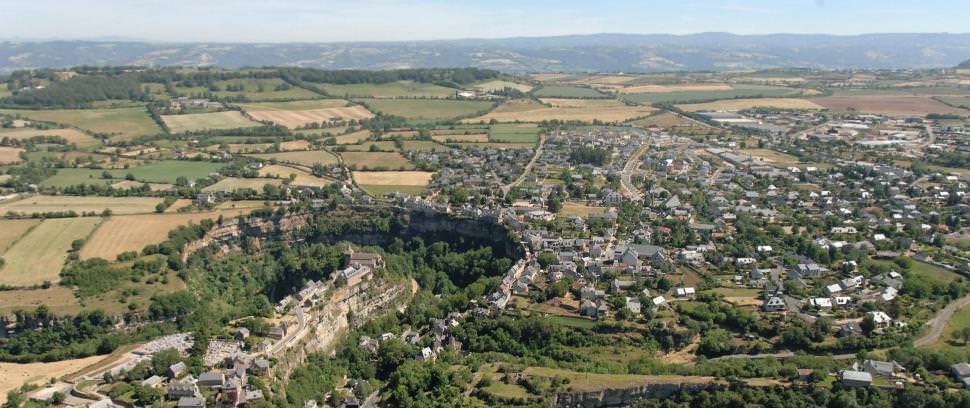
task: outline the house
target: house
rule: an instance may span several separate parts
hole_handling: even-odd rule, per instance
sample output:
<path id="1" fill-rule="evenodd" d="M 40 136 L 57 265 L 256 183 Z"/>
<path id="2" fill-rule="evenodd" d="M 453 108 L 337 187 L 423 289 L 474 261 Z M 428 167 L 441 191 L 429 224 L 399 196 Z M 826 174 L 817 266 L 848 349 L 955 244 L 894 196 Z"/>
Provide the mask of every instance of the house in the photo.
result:
<path id="1" fill-rule="evenodd" d="M 657 308 L 668 305 L 666 299 L 662 296 L 657 296 L 651 299 L 654 308 Z"/>
<path id="2" fill-rule="evenodd" d="M 951 366 L 950 369 L 951 372 L 957 380 L 963 381 L 965 385 L 965 388 L 970 389 L 970 387 L 967 387 L 967 380 L 970 379 L 970 364 L 964 362 L 962 363 L 958 363 Z"/>
<path id="3" fill-rule="evenodd" d="M 693 298 L 696 294 L 695 288 L 691 287 L 679 287 L 681 288 L 676 288 L 675 292 L 675 296 L 679 298 Z"/>
<path id="4" fill-rule="evenodd" d="M 778 296 L 771 296 L 762 304 L 762 309 L 767 312 L 783 312 L 787 310 L 786 304 L 782 298 Z"/>
<path id="5" fill-rule="evenodd" d="M 850 387 L 869 387 L 872 383 L 872 375 L 869 373 L 864 371 L 844 370 L 840 374 L 840 380 L 843 386 Z"/>
<path id="6" fill-rule="evenodd" d="M 345 268 L 356 264 L 359 265 L 368 267 L 372 269 L 386 267 L 380 254 L 375 253 L 355 252 L 349 245 L 345 254 L 344 265 Z"/>
<path id="7" fill-rule="evenodd" d="M 889 315 L 884 312 L 880 311 L 874 311 L 867 314 L 871 316 L 877 328 L 885 328 L 892 324 L 892 319 Z"/>
<path id="8" fill-rule="evenodd" d="M 267 373 L 270 367 L 270 362 L 263 358 L 257 358 L 253 360 L 252 368 L 253 372 L 260 375 Z"/>
<path id="9" fill-rule="evenodd" d="M 199 375 L 197 383 L 199 386 L 210 387 L 220 387 L 224 384 L 225 380 L 225 375 L 220 372 L 207 372 Z"/>
<path id="10" fill-rule="evenodd" d="M 199 391 L 197 387 L 193 382 L 186 381 L 184 382 L 174 382 L 169 384 L 167 391 L 167 398 L 170 400 L 177 400 L 183 397 L 190 397 L 198 395 Z"/>
<path id="11" fill-rule="evenodd" d="M 625 307 L 635 314 L 635 315 L 639 315 L 641 312 L 641 304 L 638 298 L 626 297 L 625 300 Z"/>
<path id="12" fill-rule="evenodd" d="M 345 280 L 348 287 L 354 287 L 371 275 L 372 271 L 371 267 L 355 262 L 345 268 L 340 272 Z"/>
<path id="13" fill-rule="evenodd" d="M 183 397 L 179 399 L 176 405 L 177 408 L 205 408 L 205 401 L 202 397 L 191 396 L 189 397 Z"/>
<path id="14" fill-rule="evenodd" d="M 183 362 L 179 362 L 169 366 L 167 374 L 169 378 L 174 379 L 181 377 L 185 372 L 187 368 L 186 364 Z"/>
<path id="15" fill-rule="evenodd" d="M 615 279 L 611 285 L 611 289 L 612 293 L 619 293 L 622 291 L 628 290 L 636 285 L 636 281 L 630 280 L 625 280 Z"/>
<path id="16" fill-rule="evenodd" d="M 849 337 L 863 334 L 863 331 L 859 323 L 855 322 L 848 322 L 839 328 L 838 333 L 840 337 Z"/>
<path id="17" fill-rule="evenodd" d="M 810 306 L 815 307 L 822 309 L 831 309 L 833 305 L 832 304 L 832 300 L 829 298 L 811 298 L 809 302 Z"/>
<path id="18" fill-rule="evenodd" d="M 241 341 L 246 339 L 250 336 L 250 332 L 248 328 L 244 327 L 241 327 L 236 330 L 236 334 L 235 335 L 236 339 Z"/>
<path id="19" fill-rule="evenodd" d="M 823 293 L 827 296 L 832 296 L 835 294 L 839 293 L 843 290 L 841 286 L 838 284 L 832 284 L 827 286 L 823 289 Z"/>
<path id="20" fill-rule="evenodd" d="M 582 301 L 580 308 L 580 314 L 584 316 L 594 317 L 598 317 L 598 307 L 595 302 L 589 301 Z"/>
<path id="21" fill-rule="evenodd" d="M 196 198 L 197 204 L 201 206 L 214 205 L 218 200 L 218 195 L 214 192 L 205 191 L 199 193 Z"/>
<path id="22" fill-rule="evenodd" d="M 154 375 L 142 381 L 141 384 L 143 387 L 147 387 L 156 388 L 160 386 L 164 380 L 163 378 L 157 375 Z"/>
<path id="23" fill-rule="evenodd" d="M 895 361 L 890 362 L 874 360 L 865 360 L 863 364 L 863 370 L 871 374 L 872 376 L 877 377 L 891 378 L 895 377 L 898 371 L 905 371 L 905 368 L 903 367 Z"/>

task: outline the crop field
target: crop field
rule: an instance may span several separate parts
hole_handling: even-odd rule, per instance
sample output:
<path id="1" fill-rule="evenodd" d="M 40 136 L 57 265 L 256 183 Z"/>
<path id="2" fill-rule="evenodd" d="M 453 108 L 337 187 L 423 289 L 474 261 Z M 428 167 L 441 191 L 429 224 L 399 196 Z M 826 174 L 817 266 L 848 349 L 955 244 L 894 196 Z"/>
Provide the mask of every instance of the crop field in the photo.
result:
<path id="1" fill-rule="evenodd" d="M 312 123 L 328 123 L 337 120 L 356 120 L 372 118 L 375 115 L 362 106 L 353 106 L 349 107 L 340 107 L 300 110 L 279 110 L 249 111 L 250 116 L 259 121 L 269 121 L 292 129 Z"/>
<path id="2" fill-rule="evenodd" d="M 145 185 L 149 186 L 150 191 L 163 191 L 174 187 L 174 184 L 160 183 L 146 183 L 138 181 L 123 180 L 115 183 L 111 184 L 112 188 L 119 189 L 129 189 L 141 187 Z"/>
<path id="3" fill-rule="evenodd" d="M 523 92 L 528 92 L 534 88 L 530 85 L 508 81 L 498 80 L 493 80 L 491 81 L 483 82 L 472 86 L 476 89 L 488 91 L 502 90 L 506 88 L 511 88 Z"/>
<path id="4" fill-rule="evenodd" d="M 71 288 L 53 285 L 46 289 L 20 289 L 4 291 L 4 296 L 0 296 L 0 314 L 8 314 L 18 310 L 32 310 L 41 305 L 47 306 L 53 313 L 61 315 L 68 314 L 76 314 L 81 307 Z"/>
<path id="5" fill-rule="evenodd" d="M 628 106 L 620 104 L 602 107 L 586 108 L 552 107 L 529 101 L 513 101 L 505 103 L 486 115 L 466 120 L 467 123 L 488 122 L 493 119 L 499 122 L 539 122 L 545 120 L 576 121 L 590 122 L 594 120 L 599 120 L 605 122 L 621 122 L 631 119 L 649 115 L 656 110 L 652 107 L 640 106 Z"/>
<path id="6" fill-rule="evenodd" d="M 346 107 L 349 102 L 343 99 L 312 99 L 310 100 L 303 100 L 280 102 L 240 103 L 239 105 L 246 111 L 294 111 Z"/>
<path id="7" fill-rule="evenodd" d="M 834 111 L 847 111 L 851 109 L 859 112 L 889 115 L 915 115 L 924 116 L 930 113 L 949 113 L 968 114 L 970 111 L 952 107 L 928 97 L 904 96 L 837 96 L 833 97 L 812 98 L 811 101 Z"/>
<path id="8" fill-rule="evenodd" d="M 399 81 L 397 82 L 382 84 L 318 84 L 324 91 L 333 96 L 338 97 L 363 97 L 386 98 L 413 97 L 432 98 L 443 98 L 454 96 L 457 90 L 432 84 L 407 81 Z"/>
<path id="9" fill-rule="evenodd" d="M 291 167 L 280 165 L 268 165 L 259 170 L 260 177 L 277 177 L 283 179 L 288 179 L 292 174 L 293 178 L 291 185 L 298 186 L 323 187 L 334 183 L 333 179 L 318 177 L 308 172 Z"/>
<path id="10" fill-rule="evenodd" d="M 415 166 L 398 152 L 342 152 L 340 154 L 346 166 L 352 170 L 370 170 L 374 171 L 383 170 L 413 170 Z"/>
<path id="11" fill-rule="evenodd" d="M 236 209 L 197 213 L 157 214 L 114 216 L 103 222 L 91 236 L 82 248 L 79 254 L 82 259 L 86 259 L 98 257 L 109 260 L 114 260 L 121 252 L 132 251 L 140 252 L 147 245 L 160 243 L 166 240 L 169 232 L 181 225 L 196 224 L 205 219 L 216 219 L 221 215 L 227 219 L 242 214 L 248 213 L 250 209 Z"/>
<path id="12" fill-rule="evenodd" d="M 370 151 L 372 146 L 381 151 L 392 151 L 397 150 L 394 141 L 384 141 L 365 141 L 359 144 L 343 145 L 339 147 L 338 151 L 355 151 L 362 152 Z"/>
<path id="13" fill-rule="evenodd" d="M 281 185 L 281 180 L 272 178 L 246 178 L 228 177 L 202 189 L 202 191 L 221 191 L 232 192 L 243 189 L 249 189 L 261 192 L 266 184 L 277 186 Z"/>
<path id="14" fill-rule="evenodd" d="M 622 103 L 614 99 L 580 99 L 558 98 L 541 98 L 540 101 L 545 104 L 555 107 L 582 108 L 597 108 L 622 106 Z"/>
<path id="15" fill-rule="evenodd" d="M 173 115 L 161 115 L 163 120 L 169 128 L 172 133 L 181 133 L 191 131 L 197 131 L 209 129 L 230 129 L 254 127 L 261 126 L 261 124 L 250 120 L 237 111 L 224 111 L 220 112 L 191 114 Z"/>
<path id="16" fill-rule="evenodd" d="M 685 111 L 691 112 L 704 111 L 735 111 L 755 108 L 758 107 L 797 110 L 818 110 L 826 108 L 816 103 L 806 99 L 788 98 L 752 98 L 750 99 L 729 99 L 703 103 L 677 105 L 677 107 Z"/>
<path id="17" fill-rule="evenodd" d="M 581 216 L 586 217 L 592 214 L 600 214 L 605 212 L 609 209 L 605 207 L 589 206 L 581 203 L 573 202 L 564 202 L 562 209 L 559 214 L 562 216 Z"/>
<path id="18" fill-rule="evenodd" d="M 403 193 L 417 196 L 424 192 L 425 187 L 421 186 L 386 185 L 385 185 L 359 185 L 367 194 L 374 196 L 382 196 L 395 193 Z"/>
<path id="19" fill-rule="evenodd" d="M 640 120 L 633 122 L 634 126 L 647 127 L 656 126 L 663 129 L 680 128 L 709 128 L 709 126 L 696 123 L 678 115 L 667 111 L 664 111 Z"/>
<path id="20" fill-rule="evenodd" d="M 457 147 L 470 148 L 482 148 L 505 149 L 531 149 L 536 147 L 534 143 L 509 143 L 487 142 L 485 143 L 457 143 L 449 144 Z"/>
<path id="21" fill-rule="evenodd" d="M 77 168 L 66 168 L 64 169 L 58 169 L 57 173 L 38 184 L 42 187 L 57 187 L 61 188 L 69 186 L 84 184 L 94 185 L 95 184 L 110 184 L 117 181 L 113 179 L 105 179 L 101 177 L 106 170 L 101 170 Z"/>
<path id="22" fill-rule="evenodd" d="M 0 165 L 9 164 L 16 164 L 21 162 L 20 153 L 24 151 L 23 149 L 11 147 L 0 146 Z"/>
<path id="23" fill-rule="evenodd" d="M 54 362 L 45 362 L 25 364 L 7 363 L 0 363 L 0 372 L 5 373 L 0 378 L 0 403 L 6 402 L 8 392 L 17 389 L 24 383 L 44 382 L 51 378 L 57 378 L 66 375 L 100 361 L 106 357 L 98 355 L 79 359 L 66 360 Z"/>
<path id="24" fill-rule="evenodd" d="M 934 98 L 950 106 L 957 108 L 966 109 L 970 109 L 970 96 L 942 96 Z"/>
<path id="25" fill-rule="evenodd" d="M 731 85 L 720 83 L 691 83 L 689 84 L 655 85 L 656 84 L 641 85 L 637 85 L 619 88 L 618 92 L 624 94 L 649 93 L 663 93 L 686 92 L 700 92 L 723 91 L 729 91 L 734 89 Z"/>
<path id="26" fill-rule="evenodd" d="M 713 91 L 682 91 L 674 92 L 625 94 L 622 98 L 638 103 L 650 104 L 659 103 L 686 103 L 705 102 L 725 99 L 744 98 L 767 98 L 800 96 L 803 90 L 794 88 L 752 85 L 734 85 L 731 90 Z"/>
<path id="27" fill-rule="evenodd" d="M 31 219 L 26 219 L 20 220 L 13 219 L 9 220 L 0 220 L 0 257 L 2 257 L 3 253 L 9 248 L 29 230 L 39 224 L 41 220 Z"/>
<path id="28" fill-rule="evenodd" d="M 491 126 L 489 133 L 490 141 L 512 143 L 538 143 L 539 128 L 534 125 L 524 124 L 499 124 Z"/>
<path id="29" fill-rule="evenodd" d="M 63 138 L 69 143 L 77 145 L 80 148 L 85 148 L 100 145 L 100 141 L 76 129 L 71 128 L 57 129 L 46 129 L 46 130 L 31 128 L 21 128 L 19 129 L 0 129 L 0 139 L 7 138 L 21 140 L 28 139 L 37 136 L 55 136 Z"/>
<path id="30" fill-rule="evenodd" d="M 575 74 L 557 73 L 540 73 L 536 74 L 531 74 L 530 77 L 536 81 L 545 82 L 556 81 L 568 79 L 576 76 Z"/>
<path id="31" fill-rule="evenodd" d="M 628 83 L 637 79 L 637 76 L 623 75 L 616 75 L 605 74 L 601 75 L 590 75 L 585 77 L 567 81 L 568 84 L 587 85 L 614 86 Z"/>
<path id="32" fill-rule="evenodd" d="M 110 209 L 113 214 L 127 214 L 148 213 L 154 211 L 156 205 L 162 201 L 160 198 L 146 197 L 110 197 L 88 196 L 59 196 L 37 195 L 18 200 L 0 203 L 0 214 L 6 214 L 10 212 L 28 214 L 50 212 L 64 212 L 73 210 L 79 214 L 83 212 L 101 212 L 105 209 Z"/>
<path id="33" fill-rule="evenodd" d="M 289 152 L 271 153 L 255 154 L 250 156 L 268 160 L 275 160 L 281 162 L 286 162 L 310 166 L 318 163 L 324 165 L 333 165 L 338 163 L 338 158 L 326 150 L 312 150 L 310 151 L 299 151 Z"/>
<path id="34" fill-rule="evenodd" d="M 492 106 L 492 102 L 478 101 L 431 99 L 367 99 L 359 101 L 367 104 L 373 110 L 410 119 L 421 120 L 440 120 L 475 114 L 481 112 L 486 111 Z"/>
<path id="35" fill-rule="evenodd" d="M 353 172 L 353 177 L 356 182 L 361 185 L 384 186 L 426 186 L 431 180 L 434 172 L 410 171 L 380 171 L 378 172 Z"/>
<path id="36" fill-rule="evenodd" d="M 0 271 L 0 284 L 4 284 L 16 286 L 26 286 L 44 283 L 46 281 L 56 282 L 59 278 L 59 274 L 73 241 L 87 238 L 100 222 L 101 218 L 64 218 L 62 219 L 49 219 L 43 221 L 4 253 L 3 257 L 6 263 Z"/>
<path id="37" fill-rule="evenodd" d="M 283 86 L 285 82 L 281 79 L 277 78 L 246 78 L 244 79 L 237 79 L 218 81 L 214 84 L 223 90 L 214 92 L 217 97 L 224 98 L 244 98 L 252 101 L 275 100 L 304 99 L 319 97 L 319 95 L 311 91 L 290 85 L 288 89 L 275 90 L 279 87 Z M 236 86 L 242 86 L 243 90 L 238 92 L 225 90 L 229 85 Z"/>
<path id="38" fill-rule="evenodd" d="M 786 165 L 793 165 L 799 163 L 799 161 L 797 157 L 784 153 L 768 149 L 745 149 L 739 151 L 740 154 L 753 156 L 755 157 L 759 157 L 772 164 Z"/>
<path id="39" fill-rule="evenodd" d="M 273 147 L 276 143 L 230 143 L 225 145 L 225 149 L 232 153 L 262 153 L 267 149 Z M 309 150 L 312 146 L 308 141 L 302 140 L 292 140 L 294 141 L 278 142 L 279 151 L 290 151 Z M 213 151 L 223 149 L 222 145 L 210 145 L 205 150 Z"/>
<path id="40" fill-rule="evenodd" d="M 597 98 L 606 96 L 603 93 L 591 88 L 572 86 L 561 86 L 551 85 L 549 86 L 545 86 L 533 91 L 533 95 L 542 98 Z"/>
<path id="41" fill-rule="evenodd" d="M 87 130 L 92 132 L 109 135 L 114 141 L 131 139 L 137 136 L 158 134 L 163 133 L 156 123 L 151 119 L 144 108 L 122 108 L 118 109 L 86 109 L 64 110 L 0 110 L 0 113 L 11 114 L 18 114 L 32 119 L 63 124 Z"/>
<path id="42" fill-rule="evenodd" d="M 401 151 L 444 151 L 450 148 L 434 141 L 420 140 L 408 140 L 402 142 Z"/>
<path id="43" fill-rule="evenodd" d="M 336 144 L 355 144 L 367 139 L 371 136 L 370 130 L 361 130 L 359 131 L 343 135 L 335 136 L 334 139 Z"/>
<path id="44" fill-rule="evenodd" d="M 145 164 L 127 169 L 112 170 L 111 173 L 117 178 L 123 178 L 129 173 L 133 175 L 135 179 L 139 181 L 159 183 L 175 183 L 179 177 L 184 177 L 191 181 L 206 177 L 211 173 L 216 172 L 225 165 L 221 163 L 206 162 L 200 161 L 176 160 L 164 160 Z"/>
<path id="45" fill-rule="evenodd" d="M 488 133 L 479 133 L 477 134 L 444 134 L 431 136 L 433 140 L 444 143 L 447 142 L 464 143 L 485 142 L 489 141 L 489 137 Z"/>

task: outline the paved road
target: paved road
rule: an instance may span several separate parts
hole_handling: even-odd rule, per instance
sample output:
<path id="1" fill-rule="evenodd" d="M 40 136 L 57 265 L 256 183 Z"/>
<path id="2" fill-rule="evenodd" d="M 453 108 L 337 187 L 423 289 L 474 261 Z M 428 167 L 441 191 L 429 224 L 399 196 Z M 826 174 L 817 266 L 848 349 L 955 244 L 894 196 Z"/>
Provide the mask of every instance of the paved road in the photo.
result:
<path id="1" fill-rule="evenodd" d="M 538 146 L 534 155 L 518 178 L 512 182 L 512 183 L 500 186 L 504 196 L 507 195 L 510 190 L 522 183 L 531 171 L 532 168 L 537 160 L 542 154 L 546 140 L 546 135 L 542 132 L 539 136 L 540 138 Z"/>
<path id="2" fill-rule="evenodd" d="M 947 322 L 957 310 L 970 305 L 970 295 L 969 295 L 951 302 L 933 318 L 926 323 L 931 327 L 930 332 L 913 342 L 914 347 L 922 347 L 936 342 L 942 335 Z"/>
<path id="3" fill-rule="evenodd" d="M 621 173 L 621 190 L 623 195 L 634 200 L 640 200 L 643 196 L 632 183 L 632 172 L 639 167 L 640 158 L 649 148 L 649 144 L 645 141 L 627 160 Z"/>

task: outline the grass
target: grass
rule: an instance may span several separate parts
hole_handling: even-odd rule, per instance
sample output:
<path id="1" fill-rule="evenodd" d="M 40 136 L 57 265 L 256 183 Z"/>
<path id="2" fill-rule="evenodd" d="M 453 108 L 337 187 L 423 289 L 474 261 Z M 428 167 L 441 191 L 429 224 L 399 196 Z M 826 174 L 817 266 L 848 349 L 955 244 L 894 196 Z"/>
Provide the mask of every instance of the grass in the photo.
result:
<path id="1" fill-rule="evenodd" d="M 490 127 L 489 134 L 489 139 L 496 142 L 517 143 L 537 143 L 539 138 L 539 133 L 540 129 L 534 125 L 510 124 L 497 124 Z"/>
<path id="2" fill-rule="evenodd" d="M 284 80 L 277 78 L 266 78 L 262 79 L 250 78 L 234 79 L 230 80 L 216 81 L 215 84 L 220 87 L 221 91 L 212 92 L 218 97 L 223 98 L 243 98 L 253 101 L 306 99 L 320 97 L 317 93 L 299 87 L 291 86 L 285 90 L 276 90 L 276 88 L 284 84 Z M 228 85 L 240 86 L 244 87 L 243 91 L 239 92 L 225 90 Z"/>
<path id="3" fill-rule="evenodd" d="M 555 324 L 570 327 L 584 329 L 592 329 L 598 323 L 594 320 L 579 317 L 563 316 L 553 315 L 546 318 L 546 319 Z"/>
<path id="4" fill-rule="evenodd" d="M 192 131 L 197 131 L 209 129 L 230 129 L 254 127 L 261 126 L 261 124 L 250 120 L 237 111 L 225 111 L 221 112 L 176 115 L 163 115 L 162 118 L 172 133 L 180 133 Z"/>
<path id="5" fill-rule="evenodd" d="M 450 148 L 434 141 L 420 140 L 408 140 L 402 142 L 401 151 L 444 151 Z"/>
<path id="6" fill-rule="evenodd" d="M 39 224 L 41 220 L 29 219 L 23 220 L 0 220 L 0 256 L 18 240 L 28 232 L 32 228 Z"/>
<path id="7" fill-rule="evenodd" d="M 476 114 L 487 110 L 492 106 L 491 102 L 479 101 L 431 99 L 363 99 L 358 101 L 365 103 L 372 110 L 416 120 L 441 120 Z"/>
<path id="8" fill-rule="evenodd" d="M 306 166 L 312 166 L 318 163 L 324 165 L 334 165 L 338 163 L 338 158 L 326 150 L 315 150 L 311 151 L 301 151 L 274 153 L 255 154 L 250 156 L 268 160 L 275 160 L 281 162 L 285 162 L 298 164 Z"/>
<path id="9" fill-rule="evenodd" d="M 211 173 L 218 172 L 225 164 L 199 161 L 175 160 L 160 161 L 153 162 L 124 170 L 115 170 L 111 172 L 119 178 L 123 178 L 127 174 L 132 174 L 139 181 L 159 183 L 175 183 L 179 177 L 184 177 L 191 181 L 206 177 Z"/>
<path id="10" fill-rule="evenodd" d="M 586 106 L 550 106 L 529 100 L 508 101 L 485 115 L 464 120 L 468 123 L 489 122 L 493 119 L 499 122 L 539 122 L 545 120 L 576 121 L 589 122 L 596 120 L 607 122 L 621 122 L 636 118 L 645 117 L 655 112 L 654 108 L 643 106 L 629 106 L 614 101 L 603 104 L 582 104 Z"/>
<path id="11" fill-rule="evenodd" d="M 390 185 L 367 185 L 361 184 L 360 187 L 368 194 L 374 196 L 381 196 L 398 192 L 418 196 L 426 189 L 422 186 L 412 186 Z"/>
<path id="12" fill-rule="evenodd" d="M 530 367 L 522 372 L 526 375 L 533 375 L 545 377 L 552 377 L 561 376 L 569 379 L 568 389 L 575 391 L 597 391 L 607 389 L 622 389 L 651 384 L 700 384 L 714 382 L 714 377 L 694 376 L 662 375 L 605 374 L 593 373 L 586 373 L 569 370 L 541 367 Z"/>
<path id="13" fill-rule="evenodd" d="M 733 86 L 733 89 L 717 91 L 710 90 L 704 91 L 685 91 L 654 93 L 626 94 L 623 98 L 633 102 L 646 104 L 665 103 L 690 103 L 714 101 L 724 99 L 747 98 L 765 98 L 788 97 L 801 95 L 802 90 L 794 88 L 739 84 Z"/>
<path id="14" fill-rule="evenodd" d="M 380 84 L 319 84 L 318 86 L 331 95 L 339 97 L 364 97 L 387 98 L 412 97 L 443 98 L 455 95 L 456 90 L 454 89 L 426 83 L 419 83 L 408 81 L 400 81 L 392 83 Z"/>
<path id="15" fill-rule="evenodd" d="M 410 171 L 385 171 L 383 172 L 354 172 L 353 175 L 355 181 L 359 184 L 377 186 L 411 186 L 424 187 L 431 181 L 434 172 Z"/>
<path id="16" fill-rule="evenodd" d="M 416 166 L 398 152 L 341 152 L 340 154 L 346 166 L 354 170 L 368 170 L 372 171 L 389 170 L 413 170 Z"/>
<path id="17" fill-rule="evenodd" d="M 101 222 L 101 218 L 65 218 L 66 219 L 46 219 L 4 253 L 5 265 L 0 271 L 0 283 L 17 286 L 25 286 L 41 284 L 47 281 L 56 282 L 59 278 L 60 271 L 67 257 L 73 241 L 87 238 L 97 225 Z"/>
<path id="18" fill-rule="evenodd" d="M 110 197 L 88 196 L 60 196 L 39 195 L 0 204 L 0 214 L 6 214 L 10 212 L 28 214 L 50 212 L 64 212 L 73 210 L 79 214 L 83 212 L 94 212 L 99 213 L 108 208 L 115 214 L 126 214 L 149 213 L 154 211 L 156 205 L 163 200 L 159 198 L 145 197 Z"/>
<path id="19" fill-rule="evenodd" d="M 358 120 L 370 118 L 375 115 L 362 106 L 356 105 L 355 106 L 322 108 L 302 110 L 255 110 L 249 111 L 249 115 L 253 118 L 260 121 L 269 121 L 294 129 L 312 123 L 330 123 L 334 120 Z"/>
<path id="20" fill-rule="evenodd" d="M 24 151 L 23 149 L 17 148 L 12 147 L 0 146 L 0 165 L 9 164 L 16 164 L 21 162 L 20 153 Z"/>
<path id="21" fill-rule="evenodd" d="M 603 207 L 589 206 L 574 202 L 565 202 L 559 214 L 562 216 L 580 216 L 585 217 L 591 214 L 600 214 L 606 212 L 607 208 Z"/>
<path id="22" fill-rule="evenodd" d="M 278 102 L 243 103 L 239 104 L 245 111 L 294 111 L 316 109 L 333 108 L 346 106 L 348 102 L 342 99 L 314 99 L 310 100 L 306 100 Z"/>
<path id="23" fill-rule="evenodd" d="M 553 85 L 549 86 L 544 86 L 532 92 L 534 96 L 547 98 L 550 97 L 573 98 L 595 98 L 604 97 L 604 94 L 594 89 L 590 88 L 570 86 L 562 86 Z"/>
<path id="24" fill-rule="evenodd" d="M 156 123 L 152 121 L 145 108 L 121 108 L 119 109 L 86 109 L 64 110 L 0 110 L 0 113 L 13 115 L 18 114 L 32 119 L 63 124 L 110 136 L 114 140 L 129 140 L 137 136 L 152 135 L 163 133 Z"/>
<path id="25" fill-rule="evenodd" d="M 55 362 L 45 362 L 25 364 L 5 363 L 0 363 L 0 372 L 4 373 L 0 378 L 0 403 L 5 403 L 9 391 L 12 391 L 27 383 L 46 381 L 50 378 L 57 378 L 78 370 L 95 363 L 104 358 L 103 356 L 93 356 L 85 358 L 59 361 Z"/>
<path id="26" fill-rule="evenodd" d="M 473 85 L 474 88 L 486 91 L 502 90 L 506 88 L 511 88 L 523 92 L 529 92 L 534 88 L 530 85 L 501 80 L 492 80 L 490 81 L 484 82 Z"/>
<path id="27" fill-rule="evenodd" d="M 281 165 L 268 165 L 259 170 L 260 177 L 278 177 L 282 179 L 289 179 L 292 175 L 293 179 L 290 185 L 297 186 L 322 187 L 335 183 L 332 179 L 324 178 L 315 176 L 309 172 Z"/>
<path id="28" fill-rule="evenodd" d="M 21 128 L 19 129 L 0 129 L 0 139 L 7 138 L 22 140 L 28 139 L 37 136 L 57 136 L 63 138 L 69 143 L 75 144 L 80 148 L 87 148 L 100 145 L 100 141 L 76 129 L 69 128 L 61 129 L 49 129 L 45 130 L 32 128 Z"/>
<path id="29" fill-rule="evenodd" d="M 248 189 L 259 192 L 263 191 L 264 186 L 268 184 L 276 186 L 281 185 L 282 181 L 277 179 L 269 178 L 246 178 L 228 177 L 202 189 L 205 191 L 222 191 L 233 192 L 237 190 Z"/>
<path id="30" fill-rule="evenodd" d="M 942 283 L 948 283 L 953 281 L 962 276 L 957 273 L 949 271 L 931 264 L 913 260 L 910 271 L 913 273 L 926 278 L 936 280 Z M 896 270 L 900 270 L 899 266 L 893 262 L 888 260 L 874 260 L 871 262 Z"/>

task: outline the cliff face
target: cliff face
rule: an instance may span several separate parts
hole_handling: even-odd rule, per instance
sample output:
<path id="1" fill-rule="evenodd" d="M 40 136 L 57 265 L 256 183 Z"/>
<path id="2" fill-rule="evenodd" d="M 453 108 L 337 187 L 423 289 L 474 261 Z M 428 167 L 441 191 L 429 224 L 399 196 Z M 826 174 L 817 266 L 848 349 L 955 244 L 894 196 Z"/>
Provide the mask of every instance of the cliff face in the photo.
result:
<path id="1" fill-rule="evenodd" d="M 594 408 L 612 406 L 626 406 L 642 399 L 663 399 L 681 391 L 692 392 L 722 388 L 723 384 L 713 381 L 698 383 L 658 383 L 620 389 L 607 389 L 589 392 L 565 392 L 557 394 L 556 405 L 563 408 Z"/>

